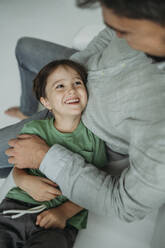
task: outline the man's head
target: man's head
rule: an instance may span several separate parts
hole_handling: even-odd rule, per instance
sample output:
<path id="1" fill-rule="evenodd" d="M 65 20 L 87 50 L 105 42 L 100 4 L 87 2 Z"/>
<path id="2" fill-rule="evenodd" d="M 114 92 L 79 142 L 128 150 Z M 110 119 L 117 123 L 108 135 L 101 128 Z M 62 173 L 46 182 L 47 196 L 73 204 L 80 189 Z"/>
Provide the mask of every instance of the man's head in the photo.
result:
<path id="1" fill-rule="evenodd" d="M 77 0 L 77 5 L 81 7 L 88 7 L 93 5 L 98 2 L 101 4 L 103 15 L 104 21 L 106 25 L 113 29 L 120 38 L 124 38 L 132 48 L 143 51 L 146 53 L 157 56 L 165 56 L 165 0 Z"/>
<path id="2" fill-rule="evenodd" d="M 51 62 L 44 67 L 43 67 L 34 80 L 34 84 L 33 89 L 35 93 L 36 97 L 47 109 L 51 110 L 56 117 L 56 120 L 58 117 L 75 116 L 80 116 L 82 112 L 86 106 L 87 100 L 87 91 L 85 86 L 87 79 L 87 73 L 85 68 L 80 64 L 70 60 L 59 60 Z"/>

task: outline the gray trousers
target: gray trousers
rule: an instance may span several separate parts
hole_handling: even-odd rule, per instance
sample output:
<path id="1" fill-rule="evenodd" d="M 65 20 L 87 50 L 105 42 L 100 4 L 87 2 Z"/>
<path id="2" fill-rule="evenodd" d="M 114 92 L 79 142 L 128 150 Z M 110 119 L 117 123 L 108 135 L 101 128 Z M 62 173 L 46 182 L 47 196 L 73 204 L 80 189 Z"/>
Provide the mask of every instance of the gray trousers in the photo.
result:
<path id="1" fill-rule="evenodd" d="M 18 62 L 18 66 L 20 74 L 21 84 L 21 88 L 20 109 L 25 115 L 30 116 L 34 114 L 37 110 L 38 106 L 38 102 L 32 92 L 33 82 L 34 78 L 41 68 L 51 61 L 61 59 L 69 58 L 77 50 L 69 48 L 56 44 L 42 40 L 31 38 L 25 37 L 18 40 L 16 47 L 15 54 L 16 52 L 16 58 Z"/>
<path id="2" fill-rule="evenodd" d="M 23 216 L 16 219 L 12 219 L 1 215 L 0 220 L 0 248 L 47 248 L 45 247 L 54 248 L 72 248 L 76 238 L 78 231 L 73 226 L 68 226 L 64 229 L 54 228 L 56 229 L 45 229 L 35 225 L 36 218 L 38 214 L 27 214 Z M 29 209 L 33 205 L 25 203 L 5 198 L 0 205 L 0 212 L 4 210 L 23 209 Z"/>

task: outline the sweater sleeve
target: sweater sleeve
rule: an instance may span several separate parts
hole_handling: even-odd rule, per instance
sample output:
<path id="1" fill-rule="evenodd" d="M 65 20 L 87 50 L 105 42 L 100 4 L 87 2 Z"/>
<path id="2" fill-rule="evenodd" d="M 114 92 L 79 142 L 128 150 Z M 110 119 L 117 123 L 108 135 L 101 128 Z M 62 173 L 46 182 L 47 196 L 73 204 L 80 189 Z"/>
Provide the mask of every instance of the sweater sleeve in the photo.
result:
<path id="1" fill-rule="evenodd" d="M 81 156 L 73 153 L 70 151 L 59 145 L 54 145 L 49 151 L 42 162 L 40 168 L 44 174 L 53 181 L 60 185 L 63 194 L 76 203 L 100 215 L 110 216 L 114 214 L 125 221 L 130 222 L 143 218 L 155 208 L 157 208 L 162 205 L 165 199 L 164 192 L 164 181 L 165 177 L 163 172 L 164 160 L 163 140 L 160 135 L 155 133 L 154 144 L 149 146 L 150 147 L 148 151 L 144 152 L 143 148 L 138 150 L 137 146 L 132 144 L 130 148 L 130 167 L 125 169 L 119 177 L 114 177 L 98 169 L 91 164 L 87 164 Z M 152 137 L 145 136 L 151 143 Z M 160 129 L 160 134 L 161 133 L 162 129 Z"/>

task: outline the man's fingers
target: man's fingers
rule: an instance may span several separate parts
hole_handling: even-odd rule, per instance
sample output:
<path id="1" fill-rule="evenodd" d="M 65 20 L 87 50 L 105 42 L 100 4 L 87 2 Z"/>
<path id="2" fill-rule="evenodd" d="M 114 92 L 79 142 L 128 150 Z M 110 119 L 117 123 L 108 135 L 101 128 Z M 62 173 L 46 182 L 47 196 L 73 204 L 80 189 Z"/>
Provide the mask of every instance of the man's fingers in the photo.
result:
<path id="1" fill-rule="evenodd" d="M 9 140 L 8 142 L 8 146 L 9 144 L 12 148 L 13 147 L 17 144 L 15 143 L 18 143 L 20 139 L 27 139 L 33 136 L 36 136 L 34 135 L 26 134 L 22 134 L 17 137 L 17 138 Z"/>
<path id="2" fill-rule="evenodd" d="M 33 136 L 36 136 L 34 135 L 26 134 L 22 134 L 17 137 L 17 138 L 9 140 L 8 143 L 8 145 L 12 146 L 16 146 L 14 145 L 21 139 L 25 139 L 29 138 Z"/>
<path id="3" fill-rule="evenodd" d="M 9 156 L 14 156 L 14 150 L 11 146 L 10 148 L 8 148 L 5 152 L 6 155 Z"/>
<path id="4" fill-rule="evenodd" d="M 13 157 L 9 157 L 8 162 L 11 164 L 15 164 L 15 158 Z"/>
<path id="5" fill-rule="evenodd" d="M 28 134 L 21 134 L 17 137 L 20 139 L 25 139 L 29 138 L 33 136 L 37 136 L 36 135 Z"/>
<path id="6" fill-rule="evenodd" d="M 8 145 L 13 146 L 14 146 L 17 141 L 17 139 L 12 139 L 8 141 Z"/>

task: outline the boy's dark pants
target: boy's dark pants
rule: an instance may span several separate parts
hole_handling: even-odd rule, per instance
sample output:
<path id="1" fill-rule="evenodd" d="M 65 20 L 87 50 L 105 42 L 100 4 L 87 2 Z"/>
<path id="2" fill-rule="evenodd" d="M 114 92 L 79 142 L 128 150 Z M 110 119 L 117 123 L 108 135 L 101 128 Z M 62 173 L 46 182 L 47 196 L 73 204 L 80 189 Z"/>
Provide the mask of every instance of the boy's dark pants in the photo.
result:
<path id="1" fill-rule="evenodd" d="M 69 248 L 73 247 L 74 242 L 76 238 L 78 231 L 73 227 L 69 226 L 64 229 L 54 228 L 56 229 L 45 229 L 35 225 L 36 218 L 38 214 L 27 214 L 21 217 L 14 219 L 8 218 L 0 214 L 0 248 L 47 248 L 45 247 L 54 248 Z M 4 210 L 17 209 L 27 209 L 33 206 L 31 204 L 27 205 L 18 201 L 8 199 L 4 199 L 4 200 L 0 205 L 0 213 Z"/>

